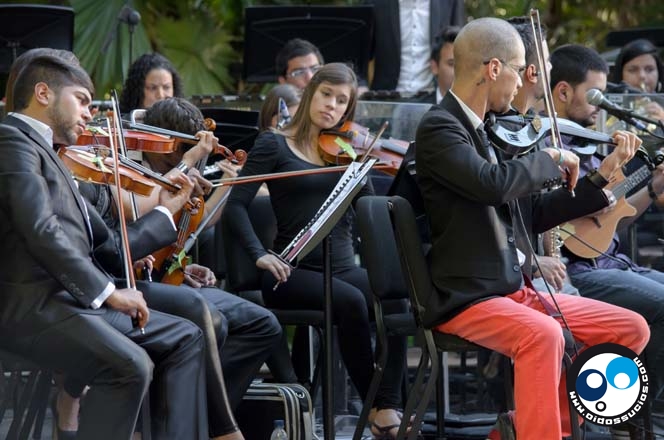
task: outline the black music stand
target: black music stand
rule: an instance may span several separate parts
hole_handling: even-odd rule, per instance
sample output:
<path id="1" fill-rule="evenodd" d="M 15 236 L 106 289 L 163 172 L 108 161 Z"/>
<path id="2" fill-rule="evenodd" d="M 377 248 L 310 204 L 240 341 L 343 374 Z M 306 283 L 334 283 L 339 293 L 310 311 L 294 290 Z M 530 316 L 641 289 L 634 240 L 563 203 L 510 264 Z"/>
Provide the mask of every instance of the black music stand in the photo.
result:
<path id="1" fill-rule="evenodd" d="M 259 119 L 259 112 L 251 110 L 240 110 L 224 108 L 204 108 L 200 109 L 204 117 L 213 119 L 216 123 L 216 127 L 214 131 L 215 136 L 219 138 L 220 143 L 233 151 L 237 149 L 242 149 L 248 152 L 253 145 L 259 131 L 258 123 Z"/>
<path id="2" fill-rule="evenodd" d="M 278 76 L 275 70 L 275 59 L 278 52 L 286 42 L 294 38 L 301 38 L 309 41 L 318 47 L 326 62 L 345 62 L 351 65 L 360 80 L 367 80 L 369 59 L 373 30 L 373 6 L 253 6 L 245 8 L 245 40 L 243 70 L 243 77 L 249 82 L 276 82 Z"/>
<path id="3" fill-rule="evenodd" d="M 70 7 L 22 4 L 0 5 L 0 75 L 2 79 L 1 89 L 4 94 L 7 75 L 13 62 L 18 56 L 30 49 L 41 47 L 46 47 L 58 49 L 72 50 L 74 37 L 74 10 Z"/>
<path id="4" fill-rule="evenodd" d="M 324 293 L 324 314 L 325 324 L 323 345 L 324 351 L 323 380 L 323 419 L 324 439 L 331 440 L 335 439 L 333 380 L 332 376 L 333 366 L 332 360 L 333 354 L 332 344 L 333 340 L 332 334 L 333 326 L 331 249 L 329 235 L 333 228 L 348 208 L 353 199 L 367 181 L 369 172 L 377 160 L 370 159 L 363 163 L 353 162 L 349 165 L 333 190 L 309 224 L 303 228 L 285 249 L 277 257 L 289 265 L 294 265 L 322 242 L 323 257 Z"/>
<path id="5" fill-rule="evenodd" d="M 664 47 L 664 27 L 655 27 L 651 28 L 637 28 L 612 31 L 608 33 L 605 39 L 606 45 L 609 47 L 620 47 L 634 40 L 643 38 L 651 41 L 655 46 Z"/>

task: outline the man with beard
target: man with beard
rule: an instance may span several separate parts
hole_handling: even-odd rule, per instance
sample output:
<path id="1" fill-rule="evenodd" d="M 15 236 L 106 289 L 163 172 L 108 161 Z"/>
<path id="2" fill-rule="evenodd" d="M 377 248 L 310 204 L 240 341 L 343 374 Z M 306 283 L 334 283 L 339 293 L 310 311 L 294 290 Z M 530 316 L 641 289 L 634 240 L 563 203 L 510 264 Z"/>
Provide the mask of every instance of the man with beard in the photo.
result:
<path id="1" fill-rule="evenodd" d="M 592 259 L 581 258 L 563 248 L 563 254 L 570 260 L 567 268 L 573 284 L 578 288 L 582 296 L 617 305 L 636 312 L 643 316 L 650 326 L 651 338 L 645 350 L 646 366 L 649 374 L 654 425 L 664 425 L 664 396 L 662 392 L 664 385 L 664 273 L 636 265 L 630 258 L 619 252 L 619 237 L 615 233 L 610 247 L 604 254 Z M 559 117 L 568 119 L 585 127 L 595 124 L 599 108 L 588 103 L 585 95 L 589 89 L 605 90 L 607 83 L 608 66 L 595 50 L 579 45 L 564 45 L 551 53 L 551 83 L 554 106 Z M 654 172 L 649 185 L 627 198 L 627 202 L 636 208 L 638 214 L 629 218 L 628 222 L 635 221 L 664 189 L 664 166 L 660 165 Z M 600 160 L 597 156 L 582 157 L 581 176 L 596 167 Z M 664 430 L 657 428 L 657 432 L 664 435 Z"/>
<path id="2" fill-rule="evenodd" d="M 28 358 L 40 366 L 74 376 L 91 385 L 80 421 L 78 438 L 130 439 L 143 398 L 152 379 L 152 435 L 156 438 L 207 439 L 207 410 L 204 397 L 203 346 L 200 330 L 189 322 L 149 310 L 140 292 L 130 288 L 117 288 L 110 277 L 96 262 L 92 251 L 117 253 L 114 236 L 94 210 L 84 202 L 69 172 L 53 151 L 53 144 L 73 144 L 91 118 L 89 110 L 93 89 L 89 76 L 79 67 L 51 54 L 33 58 L 18 74 L 13 90 L 14 110 L 0 126 L 0 236 L 9 257 L 0 270 L 0 329 L 4 348 Z M 171 228 L 172 234 L 155 234 L 152 229 L 133 228 L 135 246 L 148 253 L 173 241 L 175 236 L 171 213 L 177 211 L 189 198 L 193 185 L 185 175 L 173 179 L 183 188 L 175 194 L 164 194 L 161 205 L 166 209 L 154 213 L 154 221 Z M 126 314 L 137 320 L 135 327 Z"/>

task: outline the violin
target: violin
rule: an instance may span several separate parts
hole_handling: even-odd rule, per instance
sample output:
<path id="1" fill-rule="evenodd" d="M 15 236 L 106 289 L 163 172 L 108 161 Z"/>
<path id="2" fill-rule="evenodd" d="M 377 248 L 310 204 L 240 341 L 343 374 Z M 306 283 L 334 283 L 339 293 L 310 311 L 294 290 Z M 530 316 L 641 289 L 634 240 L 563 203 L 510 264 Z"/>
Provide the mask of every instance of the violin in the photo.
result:
<path id="1" fill-rule="evenodd" d="M 58 154 L 65 165 L 77 179 L 98 184 L 111 184 L 115 185 L 115 179 L 113 162 L 110 157 L 103 157 L 90 152 L 73 148 L 67 147 L 58 149 Z M 151 179 L 124 165 L 120 165 L 119 171 L 120 179 L 120 186 L 126 190 L 142 196 L 150 196 L 156 185 Z"/>
<path id="2" fill-rule="evenodd" d="M 205 210 L 203 200 L 196 198 L 191 198 L 179 212 L 175 214 L 173 220 L 178 226 L 178 236 L 176 242 L 157 251 L 152 254 L 155 259 L 152 266 L 161 274 L 161 282 L 174 285 L 181 285 L 184 280 L 184 271 L 191 259 L 187 254 L 188 250 L 185 246 L 188 238 L 196 231 L 203 218 Z"/>
<path id="3" fill-rule="evenodd" d="M 151 153 L 162 153 L 166 154 L 174 152 L 177 148 L 179 142 L 194 144 L 198 143 L 199 139 L 194 136 L 144 124 L 136 123 L 129 123 L 130 129 L 123 129 L 124 138 L 126 143 L 127 149 Z M 110 146 L 109 133 L 96 127 L 88 127 L 86 131 L 78 137 L 77 145 L 101 145 Z M 239 149 L 234 152 L 221 144 L 217 144 L 212 154 L 220 154 L 230 161 L 237 164 L 242 165 L 246 161 L 247 153 L 243 150 Z M 216 127 L 216 123 L 212 120 L 208 118 L 206 121 L 206 128 L 211 131 Z"/>
<path id="4" fill-rule="evenodd" d="M 338 129 L 322 130 L 318 142 L 318 151 L 324 161 L 332 165 L 346 165 L 351 163 L 359 156 L 369 156 L 377 158 L 384 166 L 383 171 L 391 175 L 396 175 L 408 147 L 408 142 L 394 139 L 385 140 L 381 139 L 375 140 L 380 136 L 372 136 L 367 128 L 352 121 L 347 121 Z"/>
<path id="5" fill-rule="evenodd" d="M 103 151 L 98 147 L 90 147 L 71 146 L 59 148 L 58 154 L 68 168 L 77 179 L 99 184 L 114 183 L 113 171 L 114 167 L 112 158 L 107 156 L 108 151 Z M 181 188 L 161 175 L 127 158 L 119 156 L 121 182 L 122 188 L 133 193 L 143 196 L 149 196 L 156 184 L 170 191 L 177 191 Z"/>
<path id="6" fill-rule="evenodd" d="M 131 129 L 162 136 L 172 139 L 172 142 L 178 141 L 194 145 L 198 143 L 200 139 L 192 135 L 191 135 L 140 123 L 129 123 L 130 130 Z M 221 154 L 226 159 L 238 165 L 243 165 L 247 157 L 247 152 L 239 148 L 234 152 L 225 146 L 217 143 L 214 148 L 213 152 L 210 154 Z M 208 118 L 206 128 L 210 127 L 208 131 L 213 131 L 217 124 L 212 120 Z"/>
<path id="7" fill-rule="evenodd" d="M 124 138 L 128 149 L 147 152 L 160 153 L 171 153 L 175 151 L 177 144 L 173 139 L 162 136 L 134 130 L 123 130 Z M 95 127 L 88 127 L 78 138 L 77 145 L 99 145 L 110 146 L 109 134 Z"/>
<path id="8" fill-rule="evenodd" d="M 510 155 L 524 155 L 534 148 L 536 144 L 546 137 L 551 136 L 552 122 L 549 117 L 500 116 L 490 113 L 485 123 L 485 130 L 492 143 L 501 150 Z M 614 141 L 609 135 L 585 128 L 575 122 L 561 118 L 556 118 L 558 129 L 561 135 L 572 136 L 571 142 L 577 146 L 574 150 L 581 154 L 594 154 L 597 144 L 604 144 L 615 145 Z M 509 130 L 503 124 L 522 126 L 522 128 L 516 131 Z"/>

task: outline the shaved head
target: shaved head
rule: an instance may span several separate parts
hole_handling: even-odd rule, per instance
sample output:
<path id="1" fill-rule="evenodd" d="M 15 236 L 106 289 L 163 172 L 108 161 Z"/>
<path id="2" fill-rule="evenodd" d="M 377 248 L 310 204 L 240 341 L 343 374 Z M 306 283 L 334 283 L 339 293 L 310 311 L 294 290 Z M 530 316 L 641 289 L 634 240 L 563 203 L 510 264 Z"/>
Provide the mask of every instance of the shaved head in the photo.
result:
<path id="1" fill-rule="evenodd" d="M 482 63 L 492 58 L 507 60 L 511 59 L 518 55 L 520 46 L 521 54 L 525 51 L 520 36 L 511 24 L 506 21 L 496 18 L 487 17 L 474 20 L 464 26 L 454 41 L 455 76 L 472 71 L 480 67 Z"/>

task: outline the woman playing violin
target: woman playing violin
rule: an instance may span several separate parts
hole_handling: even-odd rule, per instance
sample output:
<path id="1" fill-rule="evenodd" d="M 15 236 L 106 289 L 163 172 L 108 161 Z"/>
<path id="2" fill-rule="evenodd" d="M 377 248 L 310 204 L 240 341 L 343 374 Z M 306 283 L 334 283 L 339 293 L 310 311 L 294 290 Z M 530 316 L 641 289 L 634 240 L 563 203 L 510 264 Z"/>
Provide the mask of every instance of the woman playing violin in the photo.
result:
<path id="1" fill-rule="evenodd" d="M 259 135 L 240 174 L 251 175 L 318 168 L 326 166 L 317 149 L 320 130 L 335 128 L 353 117 L 357 100 L 357 81 L 353 72 L 346 64 L 332 63 L 324 66 L 316 73 L 305 89 L 297 112 L 289 125 L 282 131 L 265 131 Z M 331 235 L 334 301 L 333 311 L 337 326 L 342 357 L 350 375 L 362 398 L 366 396 L 374 368 L 371 345 L 369 316 L 372 300 L 366 271 L 355 265 L 351 230 L 352 214 L 348 211 L 335 227 Z M 233 187 L 224 214 L 230 216 L 233 229 L 258 267 L 265 270 L 263 278 L 263 299 L 269 307 L 287 309 L 323 309 L 323 281 L 321 251 L 320 246 L 300 262 L 299 268 L 293 269 L 264 249 L 251 225 L 247 210 L 261 182 Z M 339 174 L 318 174 L 268 181 L 267 183 L 278 226 L 274 250 L 280 252 L 312 218 L 338 181 Z M 405 347 L 403 338 L 390 340 L 390 355 L 397 357 L 389 362 L 371 417 L 373 434 L 383 436 L 393 434 L 387 427 L 400 423 L 396 409 L 400 403 L 399 391 Z M 372 193 L 372 189 L 370 185 L 361 191 L 359 196 Z M 272 290 L 278 280 L 279 288 Z"/>

